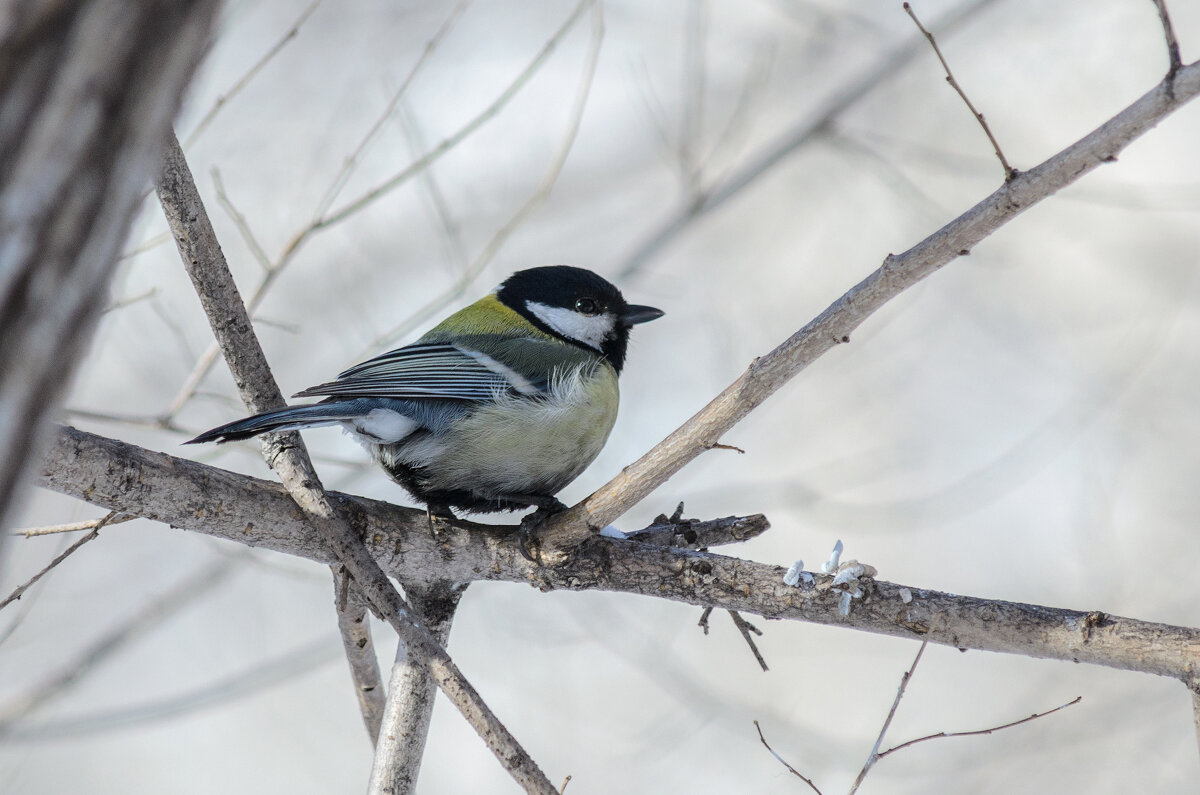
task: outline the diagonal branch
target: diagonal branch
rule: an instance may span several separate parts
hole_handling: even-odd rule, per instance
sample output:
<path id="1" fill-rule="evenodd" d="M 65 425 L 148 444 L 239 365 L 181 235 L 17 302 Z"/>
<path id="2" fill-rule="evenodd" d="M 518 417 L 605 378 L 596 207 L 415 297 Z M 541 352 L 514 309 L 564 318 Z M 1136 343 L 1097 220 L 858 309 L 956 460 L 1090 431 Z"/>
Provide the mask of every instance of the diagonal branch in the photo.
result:
<path id="1" fill-rule="evenodd" d="M 1200 62 L 1183 67 L 1096 130 L 1039 165 L 1013 178 L 972 208 L 901 255 L 889 255 L 877 270 L 842 296 L 817 317 L 769 353 L 756 359 L 739 378 L 673 433 L 581 503 L 542 525 L 544 561 L 551 564 L 561 561 L 567 551 L 626 512 L 693 459 L 719 441 L 722 435 L 793 377 L 833 347 L 846 342 L 857 327 L 890 300 L 961 255 L 1026 210 L 1105 163 L 1114 161 L 1123 149 L 1200 92 Z"/>
<path id="2" fill-rule="evenodd" d="M 1016 169 L 1011 166 L 1003 153 L 999 143 L 993 134 L 982 113 L 978 111 L 954 76 L 938 45 L 935 36 L 919 21 L 909 2 L 904 2 L 902 7 L 928 41 L 946 74 L 946 81 L 958 94 L 981 126 L 1003 168 L 1005 181 L 1010 181 L 1017 173 Z"/>
<path id="3" fill-rule="evenodd" d="M 387 620 L 509 772 L 529 792 L 554 792 L 553 785 L 488 707 L 394 587 L 351 527 L 339 514 L 324 491 L 297 432 L 269 434 L 263 440 L 264 456 L 280 477 L 294 501 L 332 549 L 374 611 Z M 187 269 L 245 403 L 255 412 L 280 406 L 284 402 L 261 349 L 177 140 L 172 134 L 157 187 L 161 203 Z M 368 681 L 371 689 L 380 685 Z M 362 670 L 352 663 L 352 671 Z"/>

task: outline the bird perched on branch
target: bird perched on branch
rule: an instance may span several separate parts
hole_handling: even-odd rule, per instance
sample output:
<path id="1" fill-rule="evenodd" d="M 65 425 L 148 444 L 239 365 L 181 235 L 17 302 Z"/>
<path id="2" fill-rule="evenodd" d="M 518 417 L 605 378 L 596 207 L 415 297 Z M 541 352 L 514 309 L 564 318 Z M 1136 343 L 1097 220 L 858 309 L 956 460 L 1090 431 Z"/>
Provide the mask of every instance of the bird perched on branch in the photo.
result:
<path id="1" fill-rule="evenodd" d="M 663 316 L 661 309 L 628 304 L 615 286 L 589 270 L 559 265 L 517 271 L 490 294 L 447 318 L 417 341 L 349 368 L 334 380 L 304 390 L 294 397 L 324 397 L 321 402 L 269 411 L 206 431 L 187 443 L 220 442 L 245 439 L 266 432 L 339 425 L 362 444 L 391 477 L 434 513 L 448 513 L 451 507 L 478 513 L 537 507 L 543 513 L 564 508 L 554 495 L 577 477 L 600 452 L 616 419 L 619 397 L 617 378 L 624 364 L 631 327 Z"/>

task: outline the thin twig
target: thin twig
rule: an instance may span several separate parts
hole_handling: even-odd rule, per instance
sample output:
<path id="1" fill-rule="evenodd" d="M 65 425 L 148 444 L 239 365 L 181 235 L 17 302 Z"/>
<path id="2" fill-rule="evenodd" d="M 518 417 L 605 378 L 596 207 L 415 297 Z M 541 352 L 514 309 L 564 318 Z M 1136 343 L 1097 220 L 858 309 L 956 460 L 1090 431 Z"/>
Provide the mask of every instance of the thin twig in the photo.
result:
<path id="1" fill-rule="evenodd" d="M 309 223 L 293 235 L 273 261 L 270 269 L 265 271 L 245 302 L 249 315 L 253 316 L 278 278 L 315 234 L 336 224 L 367 207 L 434 163 L 498 114 L 542 66 L 587 6 L 597 0 L 581 0 L 567 20 L 544 45 L 539 53 L 520 75 L 486 108 L 451 136 L 388 180 L 330 215 L 325 201 L 331 202 L 358 163 L 363 151 L 374 138 L 374 132 L 391 114 L 390 106 L 376 121 L 352 157 L 347 160 L 317 207 L 318 211 Z M 163 416 L 163 421 L 171 421 L 191 399 L 220 356 L 220 349 L 214 341 L 202 354 L 172 400 Z M 410 74 L 410 79 L 425 61 L 431 46 L 437 43 L 457 17 L 453 13 L 427 45 L 426 50 Z"/>
<path id="2" fill-rule="evenodd" d="M 425 45 L 421 53 L 398 88 L 393 93 L 388 103 L 351 154 L 344 160 L 341 168 L 319 201 L 312 215 L 312 222 L 317 223 L 329 210 L 362 160 L 364 154 L 375 141 L 386 123 L 394 114 L 410 86 L 445 37 L 461 17 L 472 0 L 460 0 Z"/>
<path id="3" fill-rule="evenodd" d="M 467 269 L 470 260 L 461 225 L 455 217 L 437 180 L 435 170 L 429 167 L 420 176 L 420 183 L 438 220 L 447 255 L 457 272 L 462 273 Z M 427 150 L 428 145 L 418 120 L 407 102 L 402 102 L 399 107 L 398 119 L 409 146 L 409 152 L 414 157 Z"/>
<path id="4" fill-rule="evenodd" d="M 802 780 L 815 792 L 819 795 L 823 795 L 821 791 L 813 781 L 799 772 L 778 754 L 770 745 L 766 740 L 758 721 L 754 720 L 753 722 L 762 744 L 774 758 L 787 768 L 792 774 Z"/>
<path id="5" fill-rule="evenodd" d="M 880 757 L 879 749 L 902 700 L 909 682 L 929 643 L 932 629 L 926 631 L 924 638 L 912 663 L 901 679 L 896 695 L 868 757 L 850 789 L 847 795 L 853 795 L 858 789 L 868 773 Z"/>
<path id="6" fill-rule="evenodd" d="M 1004 724 L 981 730 L 954 732 L 940 732 L 911 740 L 878 753 L 877 758 L 880 759 L 892 753 L 924 741 L 936 739 L 981 735 L 989 735 L 995 732 L 1020 725 L 1049 715 L 1077 704 L 1081 702 L 1083 696 L 1079 696 L 1074 699 L 1044 712 L 1032 714 L 1024 718 Z"/>
<path id="7" fill-rule="evenodd" d="M 986 122 L 984 115 L 976 109 L 953 75 L 951 69 L 942 54 L 934 36 L 924 27 L 915 14 L 908 2 L 904 2 L 902 7 L 928 41 L 946 73 L 946 81 L 957 92 L 981 126 L 991 144 L 1002 166 L 1006 182 L 1011 180 L 1017 173 L 1009 164 L 998 142 Z"/>
<path id="8" fill-rule="evenodd" d="M 923 50 L 923 38 L 915 35 L 912 40 L 883 55 L 865 71 L 837 90 L 821 104 L 813 115 L 799 122 L 779 137 L 751 155 L 744 164 L 701 192 L 695 200 L 690 198 L 654 228 L 617 269 L 618 280 L 626 280 L 639 270 L 658 252 L 687 229 L 699 218 L 711 212 L 770 172 L 773 167 L 828 129 L 844 114 L 900 70 Z M 940 20 L 936 27 L 948 32 L 969 20 L 996 0 L 968 0 Z"/>
<path id="9" fill-rule="evenodd" d="M 403 337 L 422 324 L 462 294 L 483 271 L 508 239 L 533 212 L 544 203 L 555 186 L 575 142 L 594 79 L 604 35 L 603 6 L 602 2 L 593 2 L 592 7 L 592 23 L 588 54 L 585 58 L 584 70 L 572 104 L 568 125 L 563 138 L 545 174 L 534 192 L 504 225 L 499 228 L 469 266 L 448 289 L 427 303 L 402 322 L 374 340 L 361 356 L 369 355 Z"/>
<path id="10" fill-rule="evenodd" d="M 735 625 L 750 648 L 761 668 L 765 672 L 769 670 L 768 666 L 763 656 L 757 646 L 753 638 L 751 633 L 762 636 L 762 631 L 745 620 L 737 610 L 727 610 L 728 613 L 732 619 Z"/>
<path id="11" fill-rule="evenodd" d="M 248 669 L 186 691 L 151 702 L 31 724 L 20 723 L 6 724 L 3 729 L 4 741 L 57 741 L 67 738 L 110 732 L 116 729 L 164 720 L 244 697 L 262 695 L 267 688 L 290 680 L 315 669 L 333 659 L 336 654 L 336 645 L 326 637 L 292 649 Z"/>
<path id="12" fill-rule="evenodd" d="M 179 582 L 160 598 L 149 603 L 133 615 L 110 627 L 103 636 L 63 663 L 54 674 L 32 690 L 15 698 L 0 708 L 0 738 L 9 726 L 30 714 L 37 708 L 53 699 L 60 698 L 129 641 L 161 623 L 181 609 L 204 595 L 233 571 L 235 559 L 226 558 L 202 569 L 198 573 Z"/>
<path id="13" fill-rule="evenodd" d="M 316 9 L 322 0 L 313 0 L 279 40 L 225 93 L 219 96 L 212 106 L 185 140 L 185 145 L 190 147 L 231 99 L 241 92 L 252 79 L 293 39 L 298 35 L 300 28 Z"/>
<path id="14" fill-rule="evenodd" d="M 1152 0 L 1158 12 L 1163 29 L 1165 41 L 1168 53 L 1169 63 L 1167 78 L 1170 84 L 1182 64 L 1179 44 L 1174 31 L 1173 24 L 1164 0 Z"/>
<path id="15" fill-rule="evenodd" d="M 113 512 L 102 518 L 62 524 L 17 529 L 12 531 L 12 535 L 20 535 L 26 538 L 86 530 L 98 529 L 103 526 L 112 526 L 139 518 L 133 515 Z"/>
<path id="16" fill-rule="evenodd" d="M 240 234 L 263 271 L 268 272 L 274 269 L 274 265 L 258 241 L 245 217 L 237 208 L 227 194 L 219 168 L 214 166 L 210 172 L 214 185 L 218 203 L 226 212 L 234 223 Z"/>
<path id="17" fill-rule="evenodd" d="M 313 231 L 338 223 L 388 193 L 437 160 L 501 111 L 515 95 L 524 87 L 554 51 L 582 14 L 584 10 L 596 0 L 580 0 L 570 15 L 545 44 L 535 57 L 518 76 L 495 100 L 456 133 L 445 139 L 432 150 L 399 172 L 335 211 L 320 218 L 313 226 Z"/>
<path id="18" fill-rule="evenodd" d="M 122 261 L 133 258 L 141 254 L 151 250 L 170 241 L 171 237 L 169 232 L 164 232 L 153 236 L 137 246 L 122 253 L 118 259 Z"/>
<path id="19" fill-rule="evenodd" d="M 710 625 L 710 617 L 715 608 L 711 606 L 706 606 L 703 610 L 697 625 L 702 629 L 705 635 L 709 635 Z"/>
<path id="20" fill-rule="evenodd" d="M 684 100 L 681 114 L 678 148 L 678 161 L 685 194 L 692 196 L 700 194 L 702 181 L 702 165 L 699 154 L 701 134 L 704 121 L 707 68 L 706 61 L 706 42 L 708 23 L 708 11 L 707 0 L 692 0 L 688 3 L 684 48 L 683 88 L 682 93 Z"/>
<path id="21" fill-rule="evenodd" d="M 106 314 L 155 297 L 159 291 L 156 287 L 137 295 L 125 298 L 115 300 L 106 306 L 103 311 Z"/>
<path id="22" fill-rule="evenodd" d="M 129 415 L 66 407 L 63 412 L 68 416 L 101 422 L 108 422 L 137 427 L 142 427 L 168 431 L 195 436 L 195 431 L 182 427 L 169 417 L 142 415 Z"/>
<path id="23" fill-rule="evenodd" d="M 9 604 L 19 599 L 28 589 L 84 545 L 97 537 L 100 530 L 113 519 L 117 516 L 117 512 L 113 511 L 108 514 L 95 525 L 90 533 L 82 537 L 53 559 L 41 570 L 26 582 L 19 586 L 7 597 L 0 602 L 0 611 Z"/>

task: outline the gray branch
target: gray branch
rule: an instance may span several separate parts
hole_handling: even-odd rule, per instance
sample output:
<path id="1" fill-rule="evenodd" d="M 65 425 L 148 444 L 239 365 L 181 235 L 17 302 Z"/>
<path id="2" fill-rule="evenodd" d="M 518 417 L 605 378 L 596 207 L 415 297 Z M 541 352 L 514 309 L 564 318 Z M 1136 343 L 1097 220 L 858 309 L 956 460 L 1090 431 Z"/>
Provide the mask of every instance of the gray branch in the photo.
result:
<path id="1" fill-rule="evenodd" d="M 407 795 L 415 791 L 433 709 L 436 687 L 422 663 L 400 642 L 389 682 L 388 696 L 370 778 L 369 795 Z M 422 616 L 436 639 L 444 645 L 448 639 L 454 614 L 467 585 L 440 580 L 428 584 L 405 583 L 405 593 L 413 607 Z"/>
<path id="2" fill-rule="evenodd" d="M 329 495 L 365 540 L 368 549 L 390 575 L 420 582 L 428 571 L 458 584 L 487 580 L 523 583 L 545 590 L 600 590 L 622 592 L 756 614 L 768 618 L 807 621 L 897 637 L 924 639 L 947 646 L 1085 663 L 1176 678 L 1189 684 L 1200 662 L 1200 629 L 1166 625 L 1105 614 L 961 596 L 880 581 L 863 580 L 865 594 L 846 617 L 838 611 L 839 592 L 822 586 L 829 578 L 818 574 L 814 584 L 797 588 L 783 584 L 784 568 L 715 554 L 598 537 L 587 540 L 565 563 L 555 567 L 533 565 L 520 554 L 512 529 L 462 521 L 440 524 L 436 537 L 430 533 L 425 512 L 334 492 Z M 333 551 L 280 485 L 69 428 L 62 428 L 44 462 L 40 485 L 112 510 L 138 515 L 180 528 L 327 563 L 337 560 Z"/>
<path id="3" fill-rule="evenodd" d="M 391 626 L 476 731 L 509 774 L 529 792 L 557 793 L 543 772 L 491 710 L 389 580 L 357 534 L 328 497 L 297 432 L 264 434 L 263 454 L 282 481 L 295 504 L 335 554 L 335 562 L 344 567 L 369 606 Z M 156 189 L 188 272 L 245 404 L 254 411 L 268 410 L 284 403 L 273 378 L 177 140 L 172 133 Z M 356 674 L 366 667 L 352 662 L 351 667 Z"/>
<path id="4" fill-rule="evenodd" d="M 754 360 L 741 376 L 669 436 L 578 505 L 548 520 L 541 528 L 543 561 L 554 565 L 579 544 L 633 507 L 690 461 L 720 442 L 720 437 L 788 381 L 829 350 L 850 340 L 850 334 L 875 312 L 898 295 L 961 256 L 1018 215 L 1103 164 L 1114 160 L 1130 144 L 1200 92 L 1200 62 L 1181 68 L 1093 132 L 1032 169 L 1013 177 L 981 202 L 901 255 L 889 255 L 881 266 L 772 351 Z"/>

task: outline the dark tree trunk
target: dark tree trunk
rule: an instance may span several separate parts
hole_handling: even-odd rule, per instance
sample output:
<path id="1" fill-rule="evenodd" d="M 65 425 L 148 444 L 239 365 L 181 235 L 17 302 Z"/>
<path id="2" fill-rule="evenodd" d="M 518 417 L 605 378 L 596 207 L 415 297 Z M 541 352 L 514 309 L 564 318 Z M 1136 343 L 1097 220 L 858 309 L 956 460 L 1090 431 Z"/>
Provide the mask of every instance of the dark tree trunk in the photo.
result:
<path id="1" fill-rule="evenodd" d="M 10 0 L 0 3 L 0 529 L 10 520 L 28 468 L 46 441 L 47 419 L 57 408 L 104 305 L 111 274 L 139 202 L 148 191 L 181 96 L 208 42 L 218 0 L 77 0 L 73 2 Z"/>

